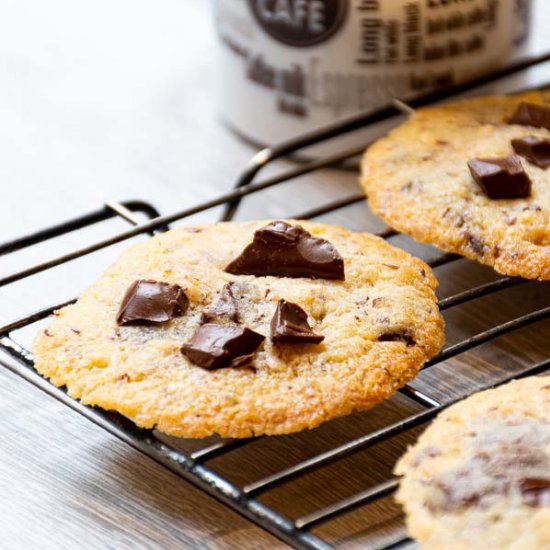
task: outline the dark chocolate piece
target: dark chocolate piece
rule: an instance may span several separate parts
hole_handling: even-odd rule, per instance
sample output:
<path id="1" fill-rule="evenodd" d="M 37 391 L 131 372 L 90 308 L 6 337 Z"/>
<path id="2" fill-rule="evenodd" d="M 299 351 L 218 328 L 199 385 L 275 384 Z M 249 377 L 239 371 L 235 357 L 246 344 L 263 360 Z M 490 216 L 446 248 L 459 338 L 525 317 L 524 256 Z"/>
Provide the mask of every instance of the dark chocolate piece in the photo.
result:
<path id="1" fill-rule="evenodd" d="M 465 244 L 473 251 L 480 256 L 484 256 L 485 253 L 488 247 L 480 238 L 467 231 L 466 230 L 465 234 Z"/>
<path id="2" fill-rule="evenodd" d="M 243 326 L 208 323 L 199 327 L 188 342 L 182 345 L 181 351 L 192 363 L 207 369 L 213 369 L 225 367 L 238 367 L 249 363 L 257 349 L 265 337 Z"/>
<path id="3" fill-rule="evenodd" d="M 533 164 L 541 168 L 546 169 L 550 164 L 550 140 L 541 138 L 534 136 L 524 136 L 526 137 L 516 138 L 511 140 L 512 146 L 517 154 L 523 157 Z"/>
<path id="4" fill-rule="evenodd" d="M 275 221 L 256 231 L 252 243 L 245 248 L 241 255 L 227 265 L 225 271 L 233 274 L 263 276 L 271 275 L 283 277 L 301 277 L 345 280 L 343 259 L 337 250 L 331 243 L 324 239 L 314 237 L 299 225 L 293 226 L 283 221 Z"/>
<path id="5" fill-rule="evenodd" d="M 309 325 L 306 312 L 299 305 L 283 300 L 279 300 L 276 310 L 271 322 L 271 339 L 274 344 L 297 343 L 312 343 L 317 344 L 324 340 L 324 336 L 315 334 Z"/>
<path id="6" fill-rule="evenodd" d="M 550 458 L 545 450 L 550 440 L 548 429 L 548 423 L 523 419 L 517 417 L 501 422 L 490 421 L 484 426 L 485 419 L 481 419 L 477 425 L 473 425 L 468 434 L 469 447 L 474 451 L 470 459 L 458 467 L 447 471 L 433 478 L 428 484 L 438 489 L 442 494 L 434 493 L 433 498 L 429 497 L 427 504 L 431 510 L 450 512 L 474 506 L 481 508 L 487 508 L 505 497 L 519 493 L 523 502 L 532 507 L 550 507 Z"/>
<path id="7" fill-rule="evenodd" d="M 407 346 L 411 346 L 416 345 L 415 339 L 406 331 L 397 331 L 393 332 L 390 332 L 382 334 L 378 337 L 378 341 L 383 342 L 404 342 Z"/>
<path id="8" fill-rule="evenodd" d="M 543 105 L 525 102 L 521 102 L 513 115 L 508 121 L 510 124 L 514 124 L 545 128 L 550 129 L 550 108 Z"/>
<path id="9" fill-rule="evenodd" d="M 234 296 L 232 288 L 235 283 L 231 282 L 225 285 L 222 289 L 216 304 L 208 307 L 203 311 L 202 316 L 203 322 L 209 322 L 218 319 L 224 319 L 235 322 L 238 322 L 239 313 L 238 310 L 238 303 Z"/>
<path id="10" fill-rule="evenodd" d="M 534 478 L 528 478 L 521 481 L 520 488 L 524 503 L 533 507 L 550 507 L 550 479 Z"/>
<path id="11" fill-rule="evenodd" d="M 467 162 L 472 176 L 476 182 L 490 199 L 511 199 L 529 197 L 531 190 L 531 182 L 522 165 L 520 157 L 516 155 L 511 155 L 506 157 L 486 159 L 473 159 Z"/>
<path id="12" fill-rule="evenodd" d="M 126 292 L 117 315 L 116 320 L 119 325 L 126 325 L 136 323 L 162 323 L 181 315 L 188 309 L 189 301 L 182 288 L 178 285 L 150 280 L 138 280 L 131 285 Z"/>
<path id="13" fill-rule="evenodd" d="M 430 446 L 423 448 L 417 453 L 414 457 L 412 462 L 413 466 L 417 467 L 421 464 L 428 458 L 433 458 L 441 456 L 441 452 L 439 448 L 434 446 Z"/>

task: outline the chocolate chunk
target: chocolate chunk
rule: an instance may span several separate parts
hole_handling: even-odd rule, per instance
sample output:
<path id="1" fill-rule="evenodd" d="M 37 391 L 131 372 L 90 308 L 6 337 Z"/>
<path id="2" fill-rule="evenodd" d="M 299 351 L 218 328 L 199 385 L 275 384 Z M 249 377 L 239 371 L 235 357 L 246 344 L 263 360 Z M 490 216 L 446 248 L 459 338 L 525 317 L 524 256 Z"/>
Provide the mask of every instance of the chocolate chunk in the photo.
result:
<path id="1" fill-rule="evenodd" d="M 534 478 L 528 478 L 521 481 L 520 488 L 524 502 L 529 506 L 536 507 L 550 507 L 550 479 Z"/>
<path id="2" fill-rule="evenodd" d="M 157 323 L 165 322 L 183 314 L 187 309 L 189 301 L 183 290 L 180 286 L 152 280 L 138 280 L 131 285 L 126 292 L 117 315 L 116 320 L 119 325 L 125 325 L 144 322 Z"/>
<path id="3" fill-rule="evenodd" d="M 539 167 L 545 169 L 550 165 L 550 140 L 541 138 L 534 136 L 524 136 L 526 137 L 516 138 L 511 140 L 511 143 L 516 153 L 529 161 Z"/>
<path id="4" fill-rule="evenodd" d="M 472 176 L 476 182 L 490 199 L 508 199 L 529 197 L 531 189 L 531 182 L 522 165 L 520 158 L 516 155 L 511 155 L 506 157 L 486 159 L 473 159 L 467 162 Z"/>
<path id="5" fill-rule="evenodd" d="M 232 288 L 235 283 L 231 282 L 225 285 L 222 289 L 220 295 L 216 304 L 210 306 L 203 311 L 202 316 L 203 323 L 218 319 L 224 319 L 235 322 L 238 322 L 239 313 L 238 310 L 238 303 L 234 296 Z"/>
<path id="6" fill-rule="evenodd" d="M 473 425 L 468 439 L 472 454 L 466 462 L 433 478 L 429 483 L 442 492 L 443 499 L 435 492 L 427 503 L 430 509 L 448 512 L 466 508 L 474 505 L 484 509 L 507 497 L 519 493 L 524 503 L 529 506 L 537 507 L 550 506 L 550 458 L 545 450 L 550 442 L 550 434 L 547 423 L 522 419 L 518 417 L 499 422 L 481 418 L 477 425 Z"/>
<path id="7" fill-rule="evenodd" d="M 484 255 L 487 248 L 488 248 L 486 244 L 479 238 L 469 232 L 465 232 L 465 241 L 466 245 L 474 251 L 477 255 L 482 256 Z"/>
<path id="8" fill-rule="evenodd" d="M 324 336 L 315 334 L 309 325 L 306 312 L 299 305 L 283 300 L 279 300 L 276 310 L 271 322 L 271 339 L 274 344 L 297 343 L 312 343 L 317 344 L 324 340 Z"/>
<path id="9" fill-rule="evenodd" d="M 234 325 L 224 325 L 212 323 L 208 323 L 199 327 L 188 342 L 182 345 L 181 351 L 189 360 L 197 365 L 207 369 L 213 369 L 225 367 L 237 367 L 242 366 L 250 362 L 256 350 L 266 337 L 245 327 Z"/>
<path id="10" fill-rule="evenodd" d="M 275 221 L 256 231 L 252 243 L 245 248 L 241 255 L 227 265 L 225 271 L 234 274 L 262 276 L 271 275 L 285 277 L 300 277 L 345 280 L 343 258 L 331 243 L 324 239 L 314 237 L 300 226 L 293 226 L 283 221 Z"/>
<path id="11" fill-rule="evenodd" d="M 525 102 L 521 102 L 513 115 L 508 122 L 512 124 L 524 125 L 536 127 L 541 127 L 550 129 L 550 108 L 543 105 Z"/>
<path id="12" fill-rule="evenodd" d="M 420 466 L 427 458 L 433 458 L 441 456 L 441 451 L 438 447 L 432 446 L 427 447 L 423 448 L 415 455 L 413 459 L 412 464 L 416 467 Z"/>
<path id="13" fill-rule="evenodd" d="M 383 342 L 404 342 L 408 346 L 412 346 L 416 344 L 415 339 L 406 331 L 392 332 L 382 334 L 378 337 L 378 341 Z"/>

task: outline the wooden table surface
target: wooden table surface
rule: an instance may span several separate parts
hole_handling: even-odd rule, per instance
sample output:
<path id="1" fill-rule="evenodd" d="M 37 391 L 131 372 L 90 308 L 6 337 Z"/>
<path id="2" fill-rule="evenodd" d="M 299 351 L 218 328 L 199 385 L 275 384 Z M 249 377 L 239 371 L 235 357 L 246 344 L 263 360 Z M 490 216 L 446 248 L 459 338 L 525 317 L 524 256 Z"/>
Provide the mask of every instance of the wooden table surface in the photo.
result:
<path id="1" fill-rule="evenodd" d="M 87 4 L 61 0 L 39 3 L 28 0 L 6 0 L 0 7 L 0 226 L 2 241 L 102 206 L 106 200 L 145 199 L 165 213 L 194 204 L 229 189 L 255 149 L 240 141 L 220 123 L 215 110 L 215 40 L 208 3 L 203 0 L 165 0 L 156 3 L 100 0 Z M 273 537 L 0 366 L 0 549 L 271 548 L 286 546 Z M 412 413 L 420 407 L 400 394 L 370 412 L 336 420 L 312 432 L 261 440 L 210 464 L 236 483 L 246 483 Z M 414 384 L 437 398 L 447 399 L 550 356 L 549 321 L 513 333 L 422 373 Z M 294 518 L 368 487 L 388 475 L 395 460 L 419 432 L 415 430 L 268 493 L 263 500 Z M 116 246 L 0 290 L 0 323 L 75 295 L 96 278 L 122 247 Z M 358 188 L 354 171 L 324 170 L 246 201 L 237 217 L 273 217 L 293 214 Z M 549 284 L 530 283 L 446 312 L 448 343 L 550 303 Z M 314 530 L 340 548 L 368 548 L 371 542 L 390 541 L 403 534 L 401 512 L 389 497 Z M 1 275 L 126 227 L 120 219 L 2 259 Z M 462 260 L 437 269 L 442 297 L 496 278 L 490 269 Z M 358 230 L 383 227 L 359 204 L 323 218 Z M 393 241 L 427 258 L 438 253 L 401 237 Z M 542 0 L 536 4 L 538 29 L 548 20 Z M 15 334 L 18 341 L 28 345 L 37 327 Z M 211 210 L 193 219 L 215 220 L 220 211 Z M 182 441 L 183 448 L 197 448 L 198 442 Z"/>

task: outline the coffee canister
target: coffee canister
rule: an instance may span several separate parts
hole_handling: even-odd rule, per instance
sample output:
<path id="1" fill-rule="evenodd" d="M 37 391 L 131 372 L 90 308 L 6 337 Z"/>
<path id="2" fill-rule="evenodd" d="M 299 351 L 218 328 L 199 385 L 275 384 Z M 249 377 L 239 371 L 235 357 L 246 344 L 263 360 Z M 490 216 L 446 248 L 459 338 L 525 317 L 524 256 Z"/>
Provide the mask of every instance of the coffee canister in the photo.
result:
<path id="1" fill-rule="evenodd" d="M 393 97 L 406 98 L 460 82 L 498 68 L 520 52 L 528 36 L 530 0 L 214 0 L 214 10 L 220 46 L 219 78 L 220 82 L 220 106 L 223 117 L 236 131 L 257 144 L 267 145 L 282 141 L 339 119 L 384 105 Z"/>

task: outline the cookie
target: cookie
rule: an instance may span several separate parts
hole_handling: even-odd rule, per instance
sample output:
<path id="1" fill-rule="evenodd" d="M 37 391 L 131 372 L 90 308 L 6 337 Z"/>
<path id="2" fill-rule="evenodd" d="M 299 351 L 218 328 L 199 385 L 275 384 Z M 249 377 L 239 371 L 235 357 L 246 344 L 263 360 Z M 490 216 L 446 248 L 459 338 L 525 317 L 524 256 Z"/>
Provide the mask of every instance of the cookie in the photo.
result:
<path id="1" fill-rule="evenodd" d="M 263 434 L 282 434 L 313 427 L 332 418 L 368 408 L 385 399 L 413 377 L 425 362 L 439 351 L 443 342 L 443 324 L 435 295 L 436 280 L 428 267 L 421 261 L 373 236 L 306 221 L 300 222 L 244 222 L 177 228 L 128 249 L 75 303 L 56 312 L 52 325 L 38 334 L 33 348 L 36 369 L 57 385 L 66 385 L 71 396 L 85 403 L 120 412 L 141 427 L 154 428 L 174 436 L 203 437 L 218 434 L 225 437 L 245 437 Z M 277 247 L 286 247 L 284 255 Z"/>
<path id="2" fill-rule="evenodd" d="M 531 92 L 505 97 L 480 97 L 418 110 L 402 125 L 368 149 L 362 163 L 362 182 L 366 190 L 371 208 L 390 225 L 422 242 L 433 244 L 448 252 L 457 253 L 491 266 L 500 273 L 532 279 L 550 280 L 550 114 L 550 92 Z"/>
<path id="3" fill-rule="evenodd" d="M 404 505 L 409 533 L 421 543 L 421 548 L 426 550 L 437 549 L 470 550 L 480 548 L 507 550 L 547 550 L 550 546 L 550 376 L 525 378 L 469 397 L 440 414 L 414 445 L 396 465 L 396 474 L 403 476 L 396 500 Z"/>

